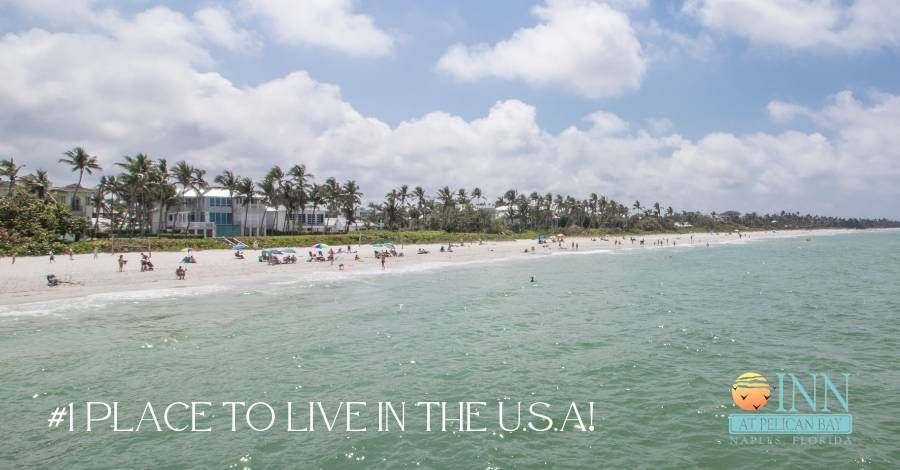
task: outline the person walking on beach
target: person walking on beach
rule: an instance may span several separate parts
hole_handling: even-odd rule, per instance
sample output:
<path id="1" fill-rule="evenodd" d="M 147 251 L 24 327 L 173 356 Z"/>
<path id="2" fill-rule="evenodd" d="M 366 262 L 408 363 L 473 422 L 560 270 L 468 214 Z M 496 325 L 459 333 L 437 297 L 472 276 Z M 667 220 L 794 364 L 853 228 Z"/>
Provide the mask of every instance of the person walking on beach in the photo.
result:
<path id="1" fill-rule="evenodd" d="M 49 262 L 51 263 L 55 263 L 55 255 L 53 251 L 51 249 L 48 254 L 49 254 Z"/>

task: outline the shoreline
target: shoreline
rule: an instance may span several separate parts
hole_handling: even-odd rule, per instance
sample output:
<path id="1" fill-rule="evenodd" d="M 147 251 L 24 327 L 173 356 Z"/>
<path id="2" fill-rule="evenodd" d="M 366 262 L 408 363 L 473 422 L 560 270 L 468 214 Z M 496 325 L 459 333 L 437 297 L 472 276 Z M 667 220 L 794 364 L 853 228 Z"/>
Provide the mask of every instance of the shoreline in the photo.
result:
<path id="1" fill-rule="evenodd" d="M 838 229 L 818 229 L 769 232 L 747 232 L 740 239 L 737 233 L 675 233 L 647 235 L 633 238 L 646 241 L 643 248 L 628 235 L 613 237 L 567 237 L 561 247 L 554 243 L 538 245 L 534 239 L 477 243 L 454 244 L 454 252 L 440 253 L 441 244 L 407 244 L 397 248 L 404 256 L 387 258 L 385 270 L 374 256 L 374 247 L 351 245 L 351 251 L 359 251 L 360 261 L 354 261 L 354 254 L 340 253 L 333 265 L 328 262 L 306 262 L 308 248 L 296 248 L 297 264 L 271 265 L 257 260 L 260 250 L 244 249 L 245 259 L 235 259 L 232 250 L 197 250 L 193 252 L 198 264 L 188 264 L 186 280 L 176 280 L 175 270 L 185 252 L 153 252 L 154 271 L 140 272 L 140 253 L 125 253 L 129 262 L 123 272 L 118 272 L 117 254 L 101 253 L 95 260 L 92 254 L 58 255 L 54 263 L 50 263 L 47 256 L 19 257 L 14 265 L 7 256 L 0 261 L 0 304 L 0 317 L 23 314 L 16 308 L 24 305 L 94 297 L 103 300 L 147 298 L 149 291 L 165 291 L 163 295 L 192 295 L 199 287 L 201 292 L 226 290 L 240 286 L 242 282 L 262 283 L 283 282 L 287 284 L 348 279 L 358 276 L 408 272 L 419 269 L 437 269 L 449 266 L 524 259 L 542 255 L 583 254 L 667 248 L 689 246 L 703 247 L 737 241 L 868 232 L 872 230 Z M 45 277 L 52 273 L 65 283 L 55 287 L 48 287 Z M 430 254 L 416 254 L 419 247 L 428 250 Z M 344 263 L 344 271 L 339 270 L 339 263 Z M 653 245 L 662 240 L 665 246 Z M 572 248 L 573 243 L 578 244 L 578 251 Z M 622 245 L 615 245 L 614 240 L 622 241 Z"/>

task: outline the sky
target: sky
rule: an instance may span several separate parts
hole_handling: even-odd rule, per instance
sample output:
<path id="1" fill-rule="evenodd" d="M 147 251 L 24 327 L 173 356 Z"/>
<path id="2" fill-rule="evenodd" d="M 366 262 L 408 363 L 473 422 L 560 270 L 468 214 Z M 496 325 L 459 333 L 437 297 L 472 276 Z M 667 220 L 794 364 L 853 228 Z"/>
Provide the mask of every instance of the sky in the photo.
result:
<path id="1" fill-rule="evenodd" d="M 43 167 L 58 185 L 76 181 L 77 175 L 57 162 L 63 152 L 77 145 L 98 157 L 107 175 L 118 172 L 113 163 L 140 152 L 174 163 L 182 159 L 208 170 L 210 179 L 226 169 L 258 179 L 273 165 L 303 164 L 318 178 L 355 179 L 368 200 L 378 200 L 393 187 L 422 185 L 432 195 L 440 186 L 479 188 L 492 199 L 509 189 L 587 196 L 594 191 L 624 202 L 661 203 L 679 210 L 799 211 L 826 215 L 900 218 L 900 10 L 894 0 L 647 0 L 443 1 L 263 0 L 213 1 L 0 0 L 0 156 L 15 158 L 29 172 Z"/>

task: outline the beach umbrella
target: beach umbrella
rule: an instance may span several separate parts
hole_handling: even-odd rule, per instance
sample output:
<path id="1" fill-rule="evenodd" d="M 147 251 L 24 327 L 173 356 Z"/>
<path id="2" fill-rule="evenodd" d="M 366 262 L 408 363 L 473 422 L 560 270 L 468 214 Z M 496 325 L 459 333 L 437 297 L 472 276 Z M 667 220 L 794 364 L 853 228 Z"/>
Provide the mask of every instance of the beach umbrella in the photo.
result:
<path id="1" fill-rule="evenodd" d="M 248 246 L 242 243 L 239 243 L 234 245 L 231 247 L 235 250 L 240 250 L 248 248 L 246 247 Z"/>
<path id="2" fill-rule="evenodd" d="M 278 249 L 274 249 L 270 251 L 270 254 L 275 255 L 280 255 L 284 254 L 283 251 L 282 251 Z"/>
<path id="3" fill-rule="evenodd" d="M 292 254 L 297 252 L 292 248 L 284 248 L 280 250 L 284 253 L 290 253 Z"/>
<path id="4" fill-rule="evenodd" d="M 312 244 L 312 248 L 317 250 L 321 250 L 328 249 L 329 247 L 329 245 L 322 243 L 317 243 L 313 245 Z"/>

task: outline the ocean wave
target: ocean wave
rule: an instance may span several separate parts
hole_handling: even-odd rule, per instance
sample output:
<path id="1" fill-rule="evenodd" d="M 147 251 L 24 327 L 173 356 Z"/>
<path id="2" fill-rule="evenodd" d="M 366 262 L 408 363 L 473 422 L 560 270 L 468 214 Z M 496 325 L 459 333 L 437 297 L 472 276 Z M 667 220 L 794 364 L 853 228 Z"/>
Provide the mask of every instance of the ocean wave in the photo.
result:
<path id="1" fill-rule="evenodd" d="M 0 317 L 24 317 L 53 316 L 64 317 L 65 314 L 103 308 L 110 304 L 124 302 L 130 302 L 153 301 L 168 298 L 189 297 L 225 291 L 231 289 L 227 286 L 219 284 L 195 286 L 124 291 L 89 294 L 74 301 L 70 298 L 43 301 L 27 302 L 0 307 Z"/>

